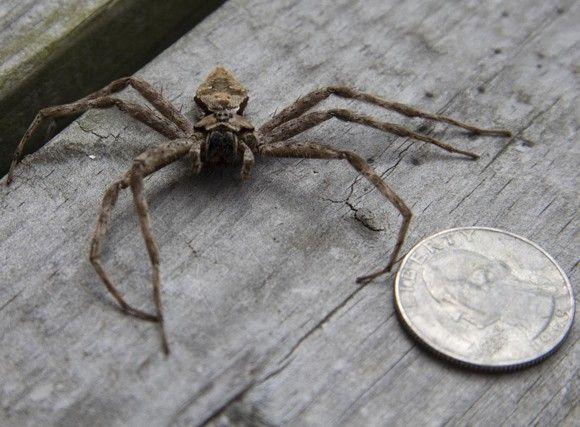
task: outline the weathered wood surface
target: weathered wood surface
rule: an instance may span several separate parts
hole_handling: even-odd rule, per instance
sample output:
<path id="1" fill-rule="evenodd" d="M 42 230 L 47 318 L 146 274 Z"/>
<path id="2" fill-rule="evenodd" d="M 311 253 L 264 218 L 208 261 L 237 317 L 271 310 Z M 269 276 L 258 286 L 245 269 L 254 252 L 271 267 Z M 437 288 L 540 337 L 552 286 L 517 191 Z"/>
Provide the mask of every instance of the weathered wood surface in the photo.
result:
<path id="1" fill-rule="evenodd" d="M 167 328 L 174 353 L 167 359 L 161 354 L 157 328 L 119 313 L 87 261 L 88 244 L 104 187 L 129 167 L 132 157 L 163 139 L 114 110 L 86 114 L 22 164 L 12 187 L 1 189 L 0 250 L 0 425 L 197 425 L 201 424 L 290 425 L 528 425 L 578 424 L 578 328 L 574 328 L 561 349 L 542 364 L 511 374 L 491 375 L 455 368 L 429 355 L 404 332 L 393 312 L 392 277 L 359 288 L 354 277 L 384 263 L 401 218 L 344 164 L 293 160 L 259 162 L 249 183 L 238 184 L 236 170 L 191 176 L 188 163 L 177 164 L 147 181 L 153 220 L 161 251 Z M 405 250 L 427 235 L 452 226 L 482 225 L 503 228 L 532 239 L 551 253 L 576 285 L 578 184 L 577 118 L 580 3 L 572 1 L 502 1 L 333 1 L 231 0 L 139 73 L 189 110 L 195 87 L 216 63 L 230 67 L 252 91 L 248 115 L 256 124 L 312 88 L 339 82 L 486 125 L 507 126 L 536 144 L 515 140 L 473 139 L 442 126 L 426 126 L 423 130 L 483 154 L 478 163 L 463 160 L 418 143 L 335 121 L 310 132 L 304 138 L 353 148 L 366 157 L 416 212 Z M 123 196 L 117 209 L 106 251 L 106 263 L 136 306 L 152 309 L 146 257 L 128 195 Z M 420 126 L 420 122 L 349 103 L 354 108 Z M 333 98 L 325 105 L 345 105 Z"/>
<path id="2" fill-rule="evenodd" d="M 167 1 L 149 0 L 1 0 L 0 5 L 0 175 L 7 171 L 9 154 L 13 151 L 20 137 L 38 110 L 55 102 L 60 103 L 71 101 L 99 88 L 113 79 L 137 70 L 183 34 L 224 1 L 220 0 L 171 0 Z M 35 144 L 36 148 L 41 144 L 39 139 Z"/>

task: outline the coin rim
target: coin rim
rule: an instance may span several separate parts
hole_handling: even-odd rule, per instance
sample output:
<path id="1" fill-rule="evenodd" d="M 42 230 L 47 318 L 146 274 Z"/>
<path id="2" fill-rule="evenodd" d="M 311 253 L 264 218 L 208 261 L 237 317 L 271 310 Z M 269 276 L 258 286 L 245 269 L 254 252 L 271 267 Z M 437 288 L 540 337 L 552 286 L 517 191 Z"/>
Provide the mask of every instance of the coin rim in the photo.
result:
<path id="1" fill-rule="evenodd" d="M 568 277 L 552 256 L 537 244 L 522 236 L 503 230 L 490 227 L 458 227 L 441 231 L 434 234 L 423 239 L 412 247 L 402 260 L 396 275 L 393 294 L 395 309 L 401 322 L 409 333 L 421 344 L 436 355 L 465 367 L 488 371 L 512 371 L 533 365 L 544 360 L 555 352 L 564 342 L 571 330 L 575 315 L 576 307 L 573 289 Z M 549 259 L 556 267 L 562 276 L 568 289 L 571 302 L 571 309 L 572 313 L 563 333 L 552 348 L 546 352 L 540 355 L 520 362 L 503 363 L 492 365 L 480 364 L 459 358 L 445 352 L 445 350 L 438 348 L 427 339 L 421 335 L 421 331 L 414 327 L 411 321 L 405 312 L 404 308 L 400 302 L 399 288 L 400 280 L 400 274 L 413 251 L 425 242 L 441 235 L 462 230 L 481 230 L 494 232 L 508 235 L 521 240 L 531 245 L 537 249 Z"/>

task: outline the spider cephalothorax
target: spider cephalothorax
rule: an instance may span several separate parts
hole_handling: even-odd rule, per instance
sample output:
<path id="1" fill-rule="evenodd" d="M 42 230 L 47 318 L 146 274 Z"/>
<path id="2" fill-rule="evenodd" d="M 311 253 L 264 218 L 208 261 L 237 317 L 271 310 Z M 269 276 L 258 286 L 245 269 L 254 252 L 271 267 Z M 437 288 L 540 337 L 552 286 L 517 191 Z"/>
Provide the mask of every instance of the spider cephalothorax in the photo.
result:
<path id="1" fill-rule="evenodd" d="M 248 96 L 247 91 L 243 85 L 239 83 L 232 73 L 222 67 L 217 67 L 212 71 L 200 85 L 194 98 L 199 107 L 206 112 L 217 112 L 225 110 L 235 110 L 238 114 L 242 115 L 248 100 Z"/>
<path id="2" fill-rule="evenodd" d="M 409 117 L 419 117 L 458 126 L 479 135 L 512 136 L 508 130 L 484 129 L 444 116 L 423 111 L 405 104 L 391 101 L 344 86 L 331 86 L 312 91 L 275 115 L 257 130 L 242 116 L 248 101 L 247 91 L 228 70 L 218 67 L 200 85 L 194 100 L 203 114 L 193 123 L 148 83 L 136 77 L 126 77 L 115 81 L 104 88 L 78 101 L 69 104 L 42 109 L 36 116 L 17 147 L 6 181 L 7 185 L 11 183 L 16 166 L 28 141 L 44 119 L 53 121 L 61 117 L 79 114 L 91 108 L 116 107 L 149 126 L 170 140 L 137 156 L 130 169 L 106 190 L 91 244 L 90 260 L 108 290 L 116 300 L 124 312 L 139 318 L 160 323 L 163 350 L 168 354 L 169 348 L 163 324 L 159 253 L 150 223 L 148 205 L 143 193 L 143 179 L 179 159 L 190 156 L 194 172 L 199 172 L 204 164 L 241 164 L 241 179 L 249 178 L 255 156 L 264 157 L 290 157 L 346 161 L 369 181 L 402 214 L 402 223 L 386 266 L 378 271 L 356 279 L 360 283 L 365 283 L 389 271 L 396 261 L 406 235 L 412 215 L 406 204 L 362 158 L 350 150 L 342 150 L 314 142 L 287 142 L 290 138 L 333 118 L 374 128 L 385 132 L 435 145 L 449 152 L 463 155 L 473 159 L 479 158 L 476 154 L 455 148 L 430 136 L 417 133 L 407 128 L 346 109 L 330 109 L 311 112 L 312 108 L 331 95 L 356 100 L 394 111 Z M 111 212 L 115 206 L 120 190 L 131 187 L 136 210 L 152 268 L 152 281 L 156 313 L 149 314 L 127 303 L 109 277 L 100 258 L 102 242 L 108 229 Z M 129 85 L 137 90 L 157 111 L 152 110 L 113 95 Z"/>
<path id="3" fill-rule="evenodd" d="M 194 125 L 194 129 L 205 132 L 206 136 L 200 152 L 201 162 L 216 164 L 216 163 L 235 164 L 242 163 L 245 149 L 255 149 L 255 139 L 252 134 L 254 126 L 241 116 L 248 100 L 247 91 L 235 78 L 231 73 L 223 68 L 218 67 L 210 74 L 200 86 L 195 97 L 195 101 L 205 115 Z M 248 177 L 243 173 L 244 178 Z"/>

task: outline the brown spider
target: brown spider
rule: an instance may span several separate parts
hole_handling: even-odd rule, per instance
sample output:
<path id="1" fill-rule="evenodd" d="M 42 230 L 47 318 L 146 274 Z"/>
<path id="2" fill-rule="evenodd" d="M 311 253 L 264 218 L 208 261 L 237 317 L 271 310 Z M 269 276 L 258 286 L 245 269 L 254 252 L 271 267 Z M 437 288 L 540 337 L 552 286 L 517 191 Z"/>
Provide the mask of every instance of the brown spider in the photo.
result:
<path id="1" fill-rule="evenodd" d="M 98 220 L 91 243 L 90 260 L 96 271 L 123 311 L 135 317 L 159 323 L 160 327 L 163 352 L 170 353 L 164 328 L 160 288 L 159 251 L 151 228 L 147 202 L 143 194 L 143 178 L 185 156 L 190 156 L 194 173 L 198 173 L 204 164 L 241 164 L 241 179 L 248 180 L 256 156 L 345 160 L 376 187 L 378 191 L 398 209 L 403 218 L 396 242 L 385 268 L 357 279 L 357 283 L 365 283 L 389 271 L 396 260 L 406 235 L 412 214 L 404 202 L 361 157 L 352 152 L 310 142 L 284 142 L 289 139 L 332 118 L 364 125 L 397 135 L 434 144 L 449 152 L 461 154 L 476 160 L 477 154 L 455 148 L 434 138 L 414 132 L 399 125 L 379 120 L 345 109 L 307 112 L 313 107 L 331 95 L 358 100 L 394 111 L 409 117 L 420 117 L 461 127 L 475 134 L 511 137 L 511 131 L 496 129 L 482 129 L 445 116 L 425 112 L 404 104 L 390 101 L 343 86 L 331 86 L 313 91 L 284 109 L 257 130 L 242 116 L 248 101 L 247 91 L 227 69 L 219 67 L 210 73 L 197 90 L 195 101 L 204 114 L 194 125 L 148 83 L 138 78 L 128 77 L 114 81 L 104 88 L 76 102 L 42 109 L 34 119 L 17 147 L 7 178 L 7 186 L 11 183 L 15 168 L 28 141 L 44 119 L 54 120 L 66 116 L 79 114 L 93 108 L 101 109 L 115 106 L 171 140 L 143 153 L 135 158 L 131 168 L 118 180 L 110 185 L 104 195 Z M 101 245 L 108 228 L 111 212 L 117 200 L 120 190 L 131 187 L 136 210 L 152 267 L 152 280 L 156 314 L 149 314 L 128 304 L 111 281 L 100 259 Z M 156 108 L 157 112 L 114 96 L 129 84 Z"/>

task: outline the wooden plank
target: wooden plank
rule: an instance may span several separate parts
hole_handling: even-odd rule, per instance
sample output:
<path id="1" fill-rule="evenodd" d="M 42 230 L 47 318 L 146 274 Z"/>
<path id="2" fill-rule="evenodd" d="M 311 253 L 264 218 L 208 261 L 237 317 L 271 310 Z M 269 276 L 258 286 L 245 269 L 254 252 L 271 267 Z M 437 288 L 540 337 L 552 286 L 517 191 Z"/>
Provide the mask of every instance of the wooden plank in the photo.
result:
<path id="1" fill-rule="evenodd" d="M 404 332 L 393 312 L 392 277 L 363 287 L 354 284 L 354 277 L 385 263 L 401 218 L 344 164 L 301 160 L 259 160 L 250 183 L 239 184 L 236 169 L 191 175 L 185 161 L 147 180 L 147 193 L 161 252 L 167 327 L 174 353 L 166 359 L 159 350 L 158 332 L 154 326 L 120 315 L 87 261 L 88 243 L 104 188 L 130 166 L 133 157 L 163 138 L 115 111 L 98 111 L 83 116 L 22 164 L 12 187 L 1 189 L 0 250 L 0 422 L 13 425 L 228 425 L 482 425 L 575 424 L 578 405 L 578 333 L 575 327 L 560 351 L 539 365 L 513 374 L 489 375 L 456 368 L 429 355 Z M 333 121 L 307 133 L 303 138 L 352 148 L 368 159 L 416 212 L 405 250 L 426 236 L 448 227 L 478 225 L 503 228 L 532 239 L 554 255 L 577 289 L 578 144 L 576 119 L 579 3 L 561 0 L 559 8 L 542 1 L 465 2 L 460 4 L 436 0 L 337 2 L 231 0 L 140 72 L 186 111 L 192 109 L 195 87 L 217 63 L 232 69 L 252 92 L 247 117 L 260 124 L 277 109 L 314 88 L 333 83 L 342 83 L 482 124 L 509 127 L 535 144 L 517 140 L 474 139 L 443 126 L 429 125 L 333 98 L 324 105 L 343 105 L 396 120 L 483 154 L 479 162 L 470 162 L 412 141 Z M 146 258 L 128 194 L 120 199 L 106 248 L 105 262 L 134 305 L 152 309 Z M 382 231 L 377 233 L 364 224 L 370 212 Z"/>
<path id="2" fill-rule="evenodd" d="M 1 92 L 4 98 L 8 92 L 13 91 L 26 80 L 26 76 L 33 72 L 39 62 L 45 61 L 51 50 L 64 38 L 78 27 L 91 20 L 91 16 L 99 13 L 99 10 L 111 4 L 112 0 L 89 0 L 81 1 L 65 0 L 61 1 L 17 0 L 8 0 L 0 3 L 0 60 Z"/>
<path id="3" fill-rule="evenodd" d="M 219 0 L 204 1 L 176 0 L 165 2 L 150 0 L 3 0 L 0 5 L 0 175 L 7 172 L 9 158 L 20 137 L 39 109 L 57 103 L 69 102 L 99 88 L 113 79 L 134 72 L 172 43 L 223 2 Z M 42 143 L 38 139 L 32 148 L 37 148 Z"/>

